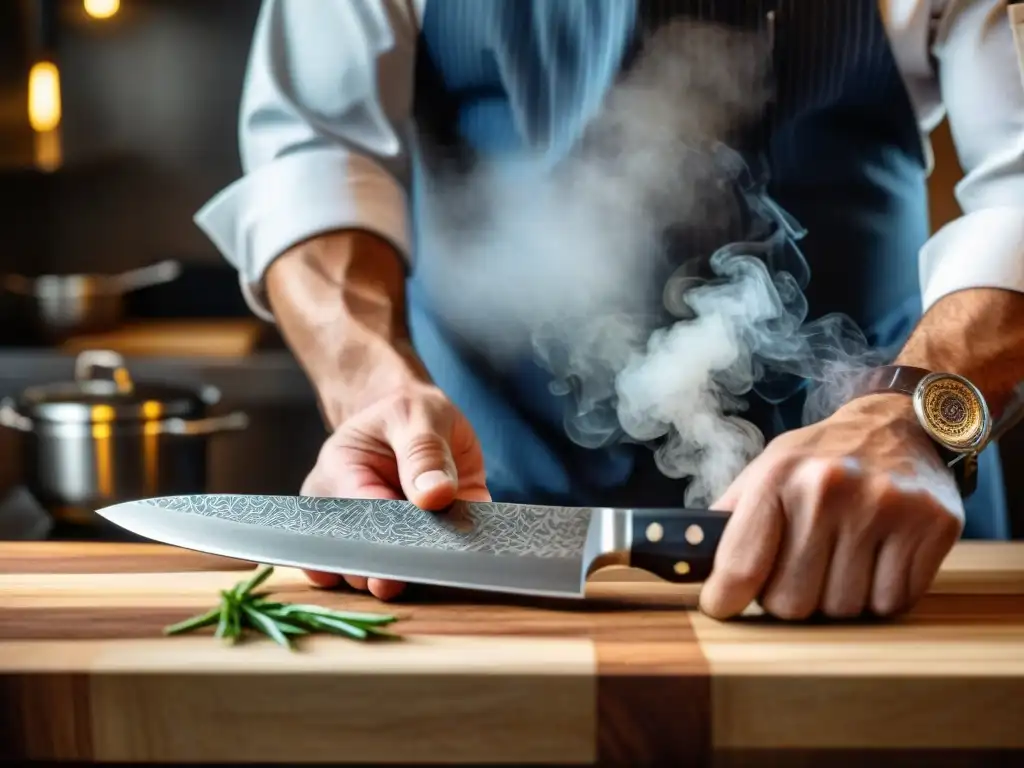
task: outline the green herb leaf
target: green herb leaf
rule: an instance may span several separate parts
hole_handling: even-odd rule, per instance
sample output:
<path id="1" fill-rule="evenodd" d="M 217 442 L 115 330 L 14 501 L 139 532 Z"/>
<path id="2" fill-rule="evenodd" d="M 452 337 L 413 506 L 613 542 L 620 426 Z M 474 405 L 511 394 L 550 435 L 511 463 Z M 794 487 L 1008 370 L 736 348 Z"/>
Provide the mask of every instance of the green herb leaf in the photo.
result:
<path id="1" fill-rule="evenodd" d="M 401 636 L 385 631 L 382 627 L 397 620 L 394 616 L 381 614 L 335 611 L 315 605 L 281 603 L 267 599 L 267 593 L 255 592 L 256 588 L 266 581 L 273 572 L 273 567 L 264 566 L 250 578 L 226 590 L 220 590 L 220 604 L 215 608 L 165 628 L 166 635 L 179 634 L 217 623 L 214 636 L 232 645 L 242 637 L 244 626 L 268 636 L 283 647 L 293 648 L 290 637 L 302 636 L 317 632 L 325 632 L 361 640 L 379 637 L 396 638 Z"/>
<path id="2" fill-rule="evenodd" d="M 241 607 L 243 611 L 254 624 L 258 628 L 273 639 L 279 644 L 287 648 L 291 649 L 291 642 L 272 619 L 269 618 L 247 604 L 243 603 Z"/>
<path id="3" fill-rule="evenodd" d="M 398 619 L 391 615 L 353 612 L 335 611 L 315 605 L 289 604 L 282 609 L 282 613 L 289 614 L 298 613 L 325 616 L 338 620 L 358 623 L 368 625 L 379 625 L 392 623 Z"/>
<path id="4" fill-rule="evenodd" d="M 244 597 L 248 595 L 257 587 L 267 580 L 273 572 L 273 566 L 263 566 L 247 581 L 236 586 L 234 590 L 237 597 Z"/>
<path id="5" fill-rule="evenodd" d="M 218 638 L 227 639 L 231 628 L 230 613 L 230 606 L 227 602 L 222 602 L 219 608 L 219 619 L 215 635 Z"/>
<path id="6" fill-rule="evenodd" d="M 400 639 L 401 635 L 395 633 L 377 626 L 367 626 L 363 628 L 371 635 L 386 638 Z"/>
<path id="7" fill-rule="evenodd" d="M 164 633 L 168 635 L 178 634 L 211 625 L 217 622 L 221 614 L 221 608 L 217 607 L 205 613 L 191 617 L 183 621 L 165 628 Z"/>
<path id="8" fill-rule="evenodd" d="M 335 634 L 343 634 L 357 639 L 364 640 L 368 638 L 368 632 L 364 629 L 355 625 L 340 621 L 334 620 L 324 616 L 309 616 L 306 622 L 317 628 L 326 630 Z"/>
<path id="9" fill-rule="evenodd" d="M 270 617 L 281 631 L 286 635 L 291 635 L 300 636 L 310 634 L 310 630 L 306 628 L 279 620 Z"/>

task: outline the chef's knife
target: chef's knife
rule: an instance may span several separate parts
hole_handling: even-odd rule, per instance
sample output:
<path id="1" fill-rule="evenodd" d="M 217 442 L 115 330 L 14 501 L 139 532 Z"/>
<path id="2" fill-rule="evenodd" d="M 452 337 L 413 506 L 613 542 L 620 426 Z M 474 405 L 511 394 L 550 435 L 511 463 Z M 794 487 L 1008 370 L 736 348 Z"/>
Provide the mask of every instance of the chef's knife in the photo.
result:
<path id="1" fill-rule="evenodd" d="M 588 574 L 607 564 L 631 565 L 673 582 L 701 582 L 708 576 L 728 514 L 709 510 L 586 508 L 493 503 L 457 502 L 444 512 L 427 512 L 406 501 L 289 496 L 215 495 L 157 497 L 98 509 L 100 516 L 143 537 L 188 549 L 251 561 L 321 571 L 488 591 L 566 597 L 583 597 Z"/>

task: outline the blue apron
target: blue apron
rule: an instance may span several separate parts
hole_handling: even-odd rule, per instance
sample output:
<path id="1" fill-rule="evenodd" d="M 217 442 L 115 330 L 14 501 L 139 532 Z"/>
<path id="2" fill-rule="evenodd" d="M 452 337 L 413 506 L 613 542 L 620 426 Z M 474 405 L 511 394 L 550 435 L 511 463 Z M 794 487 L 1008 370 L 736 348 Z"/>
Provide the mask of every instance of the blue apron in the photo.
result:
<path id="1" fill-rule="evenodd" d="M 674 18 L 696 19 L 760 32 L 771 39 L 774 98 L 739 149 L 749 163 L 764 200 L 779 206 L 807 231 L 798 245 L 811 270 L 805 289 L 810 319 L 834 312 L 846 313 L 862 328 L 873 347 L 897 349 L 921 315 L 916 253 L 929 236 L 925 160 L 915 117 L 874 0 L 428 0 L 421 34 L 414 108 L 418 131 L 443 153 L 415 153 L 413 200 L 414 237 L 433 224 L 421 200 L 436 178 L 470 172 L 475 158 L 507 156 L 541 148 L 556 160 L 577 150 L 587 123 L 612 85 L 633 65 L 643 37 Z M 470 419 L 484 449 L 490 489 L 496 500 L 560 504 L 642 506 L 680 505 L 687 480 L 669 479 L 656 468 L 650 447 L 624 443 L 589 449 L 570 440 L 563 423 L 565 410 L 573 407 L 572 395 L 552 393 L 552 373 L 528 359 L 500 373 L 448 328 L 424 286 L 423 271 L 431 268 L 429 238 L 417 238 L 416 267 L 408 284 L 409 322 L 414 344 L 435 381 Z M 978 490 L 968 501 L 966 537 L 1008 539 L 1008 521 L 997 449 L 993 445 L 982 454 Z M 752 395 L 750 417 L 768 437 L 799 426 L 803 392 L 799 388 L 781 402 Z M 684 232 L 680 251 L 705 248 Z"/>

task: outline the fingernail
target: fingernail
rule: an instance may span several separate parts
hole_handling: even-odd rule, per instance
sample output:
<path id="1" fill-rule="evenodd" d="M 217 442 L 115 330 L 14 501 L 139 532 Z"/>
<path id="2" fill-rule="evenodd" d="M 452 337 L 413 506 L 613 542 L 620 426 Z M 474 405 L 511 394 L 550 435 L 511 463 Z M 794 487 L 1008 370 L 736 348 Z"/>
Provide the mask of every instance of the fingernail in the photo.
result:
<path id="1" fill-rule="evenodd" d="M 414 484 L 417 490 L 424 492 L 430 491 L 443 485 L 449 485 L 453 482 L 450 477 L 446 472 L 439 470 L 433 470 L 422 473 L 415 479 Z"/>

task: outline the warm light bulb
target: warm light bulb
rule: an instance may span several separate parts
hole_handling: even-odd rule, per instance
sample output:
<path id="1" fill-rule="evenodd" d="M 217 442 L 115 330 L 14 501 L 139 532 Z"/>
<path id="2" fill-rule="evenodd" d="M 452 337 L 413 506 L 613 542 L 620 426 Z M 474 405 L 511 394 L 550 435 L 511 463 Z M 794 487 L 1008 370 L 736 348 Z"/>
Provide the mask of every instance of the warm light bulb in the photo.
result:
<path id="1" fill-rule="evenodd" d="M 97 19 L 106 19 L 110 18 L 116 14 L 120 7 L 120 0 L 83 0 L 84 11 L 91 17 Z"/>
<path id="2" fill-rule="evenodd" d="M 30 126 L 37 132 L 48 132 L 57 128 L 61 120 L 61 100 L 59 71 L 55 63 L 48 61 L 39 61 L 31 68 L 29 78 L 28 110 Z"/>

